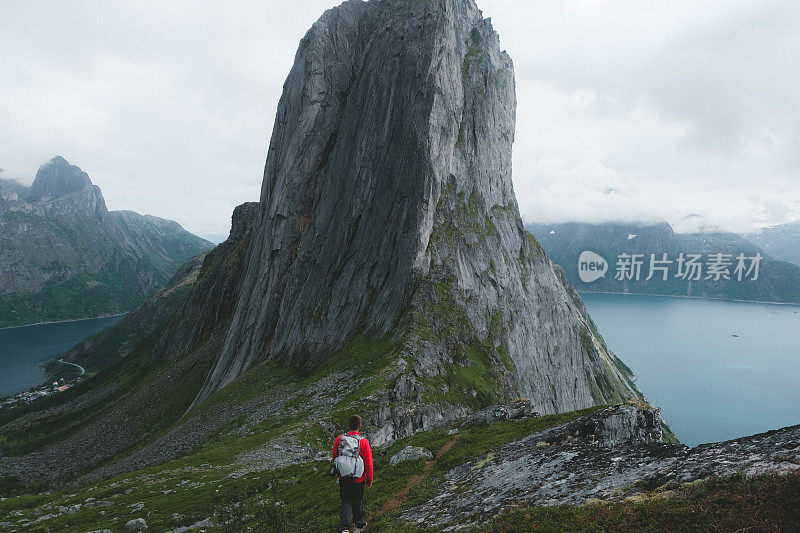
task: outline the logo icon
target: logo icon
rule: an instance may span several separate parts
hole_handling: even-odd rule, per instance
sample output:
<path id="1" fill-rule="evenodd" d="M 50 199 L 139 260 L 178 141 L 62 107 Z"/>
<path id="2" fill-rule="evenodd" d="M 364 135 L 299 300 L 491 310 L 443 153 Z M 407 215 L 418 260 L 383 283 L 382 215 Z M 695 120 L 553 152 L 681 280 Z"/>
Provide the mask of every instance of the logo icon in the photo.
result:
<path id="1" fill-rule="evenodd" d="M 585 283 L 590 283 L 595 281 L 600 278 L 604 278 L 608 268 L 608 263 L 602 256 L 592 251 L 583 251 L 580 255 L 578 261 L 578 272 L 580 280 Z"/>

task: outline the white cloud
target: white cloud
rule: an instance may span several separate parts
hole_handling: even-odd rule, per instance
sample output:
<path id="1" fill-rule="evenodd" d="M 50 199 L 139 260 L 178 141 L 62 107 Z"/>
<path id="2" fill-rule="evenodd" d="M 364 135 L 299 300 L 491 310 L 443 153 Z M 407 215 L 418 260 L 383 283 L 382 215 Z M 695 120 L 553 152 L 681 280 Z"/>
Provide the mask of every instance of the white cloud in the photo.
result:
<path id="1" fill-rule="evenodd" d="M 514 165 L 515 186 L 524 217 L 532 221 L 664 219 L 685 228 L 701 223 L 740 231 L 800 217 L 800 129 L 798 58 L 800 54 L 800 5 L 789 0 L 692 2 L 479 0 L 479 5 L 492 20 L 515 63 L 519 106 Z M 323 10 L 337 3 L 329 0 L 207 2 L 5 1 L 0 26 L 0 72 L 0 162 L 5 176 L 30 181 L 40 163 L 58 153 L 85 169 L 102 188 L 110 208 L 135 210 L 175 219 L 196 233 L 225 233 L 234 205 L 258 198 L 264 161 L 277 102 L 300 38 Z"/>

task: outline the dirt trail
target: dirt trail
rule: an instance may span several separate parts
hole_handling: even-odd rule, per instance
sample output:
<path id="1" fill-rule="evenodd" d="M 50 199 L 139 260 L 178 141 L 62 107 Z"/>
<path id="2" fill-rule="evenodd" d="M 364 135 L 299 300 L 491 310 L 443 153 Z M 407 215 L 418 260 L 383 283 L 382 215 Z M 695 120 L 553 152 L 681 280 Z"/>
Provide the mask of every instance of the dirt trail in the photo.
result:
<path id="1" fill-rule="evenodd" d="M 412 488 L 416 486 L 426 478 L 437 463 L 439 459 L 451 449 L 458 438 L 458 435 L 445 444 L 436 454 L 434 458 L 426 462 L 422 472 L 410 478 L 405 487 L 395 496 L 389 500 L 378 510 L 372 516 L 378 516 L 401 508 L 405 502 Z"/>

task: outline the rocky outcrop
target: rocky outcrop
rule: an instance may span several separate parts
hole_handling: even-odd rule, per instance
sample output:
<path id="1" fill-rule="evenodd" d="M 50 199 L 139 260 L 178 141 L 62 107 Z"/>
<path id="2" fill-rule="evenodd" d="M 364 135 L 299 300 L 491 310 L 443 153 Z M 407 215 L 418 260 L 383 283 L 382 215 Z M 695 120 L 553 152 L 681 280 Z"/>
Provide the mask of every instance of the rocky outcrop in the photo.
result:
<path id="1" fill-rule="evenodd" d="M 31 187 L 27 188 L 10 181 L 0 181 L 0 296 L 0 327 L 43 321 L 91 317 L 128 311 L 137 305 L 148 295 L 165 285 L 172 275 L 183 262 L 211 247 L 209 243 L 187 232 L 175 222 L 126 211 L 108 211 L 100 190 L 80 168 L 57 156 L 41 166 Z"/>
<path id="2" fill-rule="evenodd" d="M 19 202 L 21 197 L 24 197 L 26 193 L 26 188 L 15 181 L 0 178 L 0 207 L 9 204 Z"/>
<path id="3" fill-rule="evenodd" d="M 659 410 L 626 405 L 607 408 L 565 424 L 541 431 L 491 451 L 448 472 L 435 495 L 427 502 L 404 512 L 399 520 L 446 530 L 474 527 L 512 508 L 544 505 L 581 504 L 593 499 L 606 500 L 623 500 L 660 488 L 664 491 L 681 484 L 714 477 L 724 477 L 740 473 L 750 476 L 765 473 L 785 473 L 800 469 L 800 425 L 716 444 L 706 444 L 691 449 L 681 445 L 661 444 L 661 419 Z"/>
<path id="4" fill-rule="evenodd" d="M 470 0 L 350 1 L 325 13 L 303 39 L 279 105 L 259 203 L 244 204 L 234 211 L 230 238 L 207 255 L 180 310 L 150 333 L 117 367 L 128 388 L 98 409 L 80 416 L 81 424 L 58 420 L 64 437 L 11 462 L 0 460 L 0 467 L 26 481 L 82 483 L 179 458 L 235 422 L 241 437 L 269 419 L 291 416 L 330 432 L 350 410 L 361 413 L 375 447 L 476 414 L 474 423 L 572 410 L 639 397 L 630 372 L 606 347 L 580 301 L 536 241 L 523 227 L 510 179 L 515 113 L 513 66 L 490 23 Z M 114 378 L 111 371 L 71 394 L 78 395 Z M 271 459 L 269 452 L 240 458 L 251 466 Z M 197 405 L 225 386 L 232 386 L 203 407 Z"/>
<path id="5" fill-rule="evenodd" d="M 148 527 L 145 519 L 141 518 L 137 518 L 129 521 L 124 525 L 123 529 L 126 531 L 144 531 L 148 529 Z"/>
<path id="6" fill-rule="evenodd" d="M 433 454 L 429 450 L 419 447 L 407 446 L 390 458 L 390 465 L 395 465 L 402 462 L 409 461 L 416 461 L 420 459 L 433 459 Z"/>
<path id="7" fill-rule="evenodd" d="M 444 416 L 443 403 L 480 407 L 521 396 L 530 398 L 537 412 L 566 411 L 638 396 L 628 372 L 604 346 L 588 316 L 574 302 L 547 255 L 522 226 L 511 181 L 511 158 L 516 106 L 512 61 L 500 48 L 498 36 L 472 0 L 388 1 L 382 2 L 348 2 L 326 12 L 303 38 L 280 100 L 267 159 L 261 196 L 233 314 L 218 360 L 198 400 L 225 386 L 259 360 L 271 359 L 307 372 L 321 367 L 356 334 L 386 335 L 402 343 L 397 382 L 384 400 L 396 405 L 406 400 L 427 405 L 435 418 Z M 189 346 L 183 341 L 171 345 L 180 352 Z"/>

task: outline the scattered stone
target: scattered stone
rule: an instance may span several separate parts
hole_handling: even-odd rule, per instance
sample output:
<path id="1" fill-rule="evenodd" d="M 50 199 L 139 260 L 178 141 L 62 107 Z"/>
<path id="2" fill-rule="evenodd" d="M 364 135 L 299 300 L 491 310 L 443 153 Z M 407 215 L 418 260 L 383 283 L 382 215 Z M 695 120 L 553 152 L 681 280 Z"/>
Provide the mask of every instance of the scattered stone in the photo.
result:
<path id="1" fill-rule="evenodd" d="M 433 454 L 429 450 L 419 447 L 407 446 L 390 459 L 390 464 L 395 465 L 404 461 L 415 461 L 422 458 L 429 459 L 433 459 Z"/>
<path id="2" fill-rule="evenodd" d="M 178 513 L 174 513 L 173 512 L 172 517 L 173 522 L 182 522 L 184 518 L 184 516 Z"/>
<path id="3" fill-rule="evenodd" d="M 123 526 L 126 531 L 144 531 L 148 529 L 147 523 L 146 523 L 145 519 L 141 518 L 137 518 L 129 521 Z"/>
<path id="4" fill-rule="evenodd" d="M 530 399 L 518 399 L 511 403 L 491 406 L 476 413 L 468 417 L 463 425 L 485 425 L 494 423 L 502 420 L 517 419 L 539 416 L 539 413 L 533 410 Z"/>
<path id="5" fill-rule="evenodd" d="M 132 504 L 129 506 L 131 509 L 131 514 L 139 512 L 145 507 L 145 503 L 143 502 L 139 502 Z"/>
<path id="6" fill-rule="evenodd" d="M 211 518 L 211 517 L 202 520 L 197 522 L 189 526 L 182 526 L 174 529 L 171 533 L 183 533 L 187 531 L 195 530 L 199 529 L 212 528 L 216 527 Z"/>
<path id="7" fill-rule="evenodd" d="M 99 500 L 97 501 L 93 501 L 85 504 L 84 507 L 89 508 L 106 507 L 115 505 L 113 504 L 115 503 L 108 501 Z"/>

